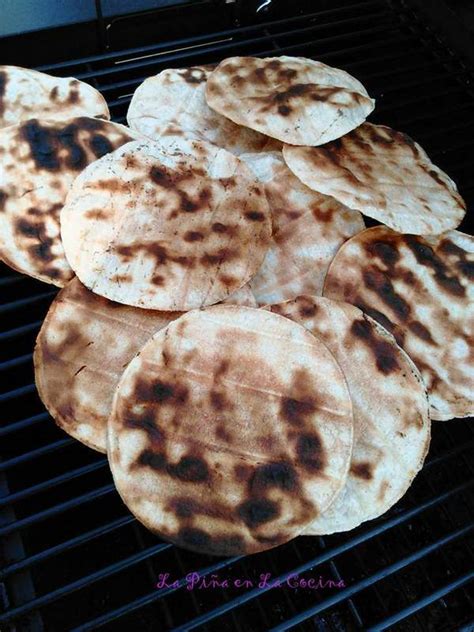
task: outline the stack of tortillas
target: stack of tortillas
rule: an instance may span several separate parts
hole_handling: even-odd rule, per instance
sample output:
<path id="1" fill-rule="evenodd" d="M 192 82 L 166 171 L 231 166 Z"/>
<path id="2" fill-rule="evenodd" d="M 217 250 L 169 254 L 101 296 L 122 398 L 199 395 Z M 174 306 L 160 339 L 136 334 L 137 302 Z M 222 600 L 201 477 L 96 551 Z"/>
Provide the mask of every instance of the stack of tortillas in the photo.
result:
<path id="1" fill-rule="evenodd" d="M 0 258 L 16 269 L 63 288 L 53 302 L 38 337 L 34 355 L 37 390 L 58 425 L 87 446 L 107 454 L 116 487 L 126 505 L 143 524 L 163 538 L 194 551 L 218 555 L 245 555 L 277 546 L 296 536 L 346 531 L 383 514 L 403 496 L 423 464 L 430 442 L 431 420 L 470 416 L 474 407 L 473 238 L 456 230 L 466 210 L 452 180 L 434 165 L 420 146 L 400 132 L 365 122 L 375 105 L 362 84 L 346 72 L 309 59 L 234 57 L 216 65 L 164 70 L 137 88 L 128 111 L 129 128 L 107 121 L 108 111 L 99 92 L 73 79 L 60 79 L 13 67 L 0 67 Z M 365 230 L 362 213 L 387 225 Z"/>

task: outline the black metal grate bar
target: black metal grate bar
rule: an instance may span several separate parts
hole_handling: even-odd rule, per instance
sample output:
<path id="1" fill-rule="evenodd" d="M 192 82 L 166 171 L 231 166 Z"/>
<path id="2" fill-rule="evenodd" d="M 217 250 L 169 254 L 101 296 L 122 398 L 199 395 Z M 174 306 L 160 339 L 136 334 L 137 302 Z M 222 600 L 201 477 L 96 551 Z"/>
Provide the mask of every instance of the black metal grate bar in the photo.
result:
<path id="1" fill-rule="evenodd" d="M 179 588 L 171 588 L 163 589 L 147 595 L 131 604 L 128 604 L 124 607 L 108 613 L 107 615 L 98 618 L 93 621 L 86 623 L 72 630 L 71 632 L 84 632 L 96 629 L 107 623 L 117 619 L 124 614 L 129 614 L 130 612 L 150 603 L 156 599 L 157 595 L 161 598 L 179 590 Z M 239 556 L 221 561 L 206 568 L 199 573 L 204 577 L 223 568 L 227 567 L 241 559 Z M 185 578 L 181 578 L 179 581 L 181 588 L 185 586 Z"/>
<path id="2" fill-rule="evenodd" d="M 396 614 L 389 617 L 377 624 L 368 628 L 367 632 L 381 632 L 390 628 L 395 624 L 411 616 L 417 612 L 450 593 L 466 585 L 474 580 L 474 570 L 456 579 L 423 598 L 413 603 L 408 607 L 401 610 Z"/>
<path id="3" fill-rule="evenodd" d="M 0 393 L 0 402 L 4 402 L 8 401 L 12 399 L 18 398 L 36 391 L 36 387 L 35 384 L 30 384 L 23 386 L 4 393 Z"/>
<path id="4" fill-rule="evenodd" d="M 96 538 L 101 537 L 130 524 L 135 520 L 133 516 L 127 515 L 97 528 L 93 529 L 53 547 L 7 566 L 0 571 L 0 580 L 8 576 L 17 573 L 49 559 L 57 555 L 60 555 L 74 548 L 91 541 Z"/>
<path id="5" fill-rule="evenodd" d="M 196 55 L 196 50 L 192 49 L 173 53 L 165 53 L 158 58 L 147 59 L 107 68 L 102 69 L 99 71 L 90 71 L 75 74 L 77 78 L 83 80 L 99 77 L 115 75 L 125 70 L 129 71 L 164 63 L 168 64 L 177 61 L 185 60 Z M 204 47 L 198 51 L 203 54 L 216 53 L 222 54 L 229 50 L 235 49 L 236 45 L 240 46 L 259 45 L 276 37 L 276 35 L 262 36 L 249 39 L 242 42 L 236 42 L 220 43 Z M 358 31 L 361 37 L 376 35 L 385 33 L 396 30 L 396 26 L 389 23 L 387 25 L 374 27 Z M 324 44 L 342 41 L 352 38 L 350 34 L 342 34 L 336 36 L 319 39 L 317 44 Z M 279 34 L 278 37 L 293 36 L 296 34 L 302 35 L 314 31 L 314 26 L 300 28 L 297 32 L 289 30 Z M 272 48 L 262 52 L 254 52 L 258 56 L 267 55 L 273 53 Z M 282 47 L 282 50 L 288 50 L 301 47 L 301 43 L 293 46 Z"/>
<path id="6" fill-rule="evenodd" d="M 42 300 L 51 298 L 57 293 L 57 289 L 53 291 L 49 291 L 31 296 L 8 303 L 2 304 L 0 306 L 0 313 L 5 313 L 19 310 L 25 307 L 28 307 L 35 303 L 39 302 Z"/>
<path id="7" fill-rule="evenodd" d="M 8 505 L 25 499 L 36 494 L 41 493 L 56 486 L 98 470 L 108 465 L 107 459 L 101 459 L 101 460 L 79 468 L 75 470 L 71 470 L 61 475 L 18 492 L 6 496 L 0 497 L 0 507 Z"/>
<path id="8" fill-rule="evenodd" d="M 270 632 L 283 632 L 310 618 L 328 608 L 371 586 L 378 581 L 386 578 L 416 561 L 428 555 L 443 546 L 462 536 L 467 534 L 474 530 L 474 524 L 470 526 L 460 529 L 420 549 L 411 555 L 405 557 L 393 564 L 357 583 L 311 608 L 299 614 L 292 619 L 272 628 Z M 182 628 L 183 631 L 190 628 Z"/>
<path id="9" fill-rule="evenodd" d="M 0 462 L 0 472 L 26 463 L 35 458 L 43 456 L 67 446 L 75 444 L 75 439 L 69 438 L 59 440 L 55 442 L 5 461 Z"/>
<path id="10" fill-rule="evenodd" d="M 110 576 L 159 553 L 167 549 L 171 548 L 172 544 L 164 544 L 160 543 L 120 561 L 89 575 L 38 598 L 31 601 L 4 614 L 0 614 L 0 622 L 6 622 L 40 608 L 75 591 L 85 587 Z"/>
<path id="11" fill-rule="evenodd" d="M 8 370 L 29 362 L 32 360 L 32 353 L 28 353 L 3 362 L 0 362 L 0 371 Z"/>
<path id="12" fill-rule="evenodd" d="M 24 430 L 49 419 L 49 413 L 41 413 L 17 422 L 11 423 L 7 425 L 0 427 L 0 438 L 15 432 Z"/>
<path id="13" fill-rule="evenodd" d="M 108 494 L 115 492 L 115 488 L 113 484 L 109 484 L 79 496 L 71 500 L 59 504 L 40 512 L 6 525 L 0 528 L 0 536 L 6 535 L 27 527 L 31 526 L 69 510 L 102 497 Z"/>
<path id="14" fill-rule="evenodd" d="M 258 24 L 243 27 L 224 30 L 194 37 L 175 40 L 161 44 L 156 44 L 149 46 L 132 48 L 123 51 L 107 53 L 85 57 L 78 60 L 71 60 L 53 64 L 47 64 L 36 68 L 42 71 L 49 72 L 73 66 L 77 66 L 97 62 L 109 61 L 166 50 L 172 47 L 186 46 L 208 41 L 213 39 L 260 31 L 263 26 Z M 369 0 L 352 4 L 348 7 L 340 7 L 323 11 L 314 12 L 304 16 L 298 16 L 267 22 L 264 24 L 265 28 L 272 28 L 280 26 L 284 26 L 301 21 L 305 21 L 331 15 L 337 15 L 345 11 L 349 8 L 353 10 L 358 9 L 380 8 L 380 2 L 377 0 Z"/>
<path id="15" fill-rule="evenodd" d="M 0 342 L 4 341 L 21 336 L 26 333 L 34 331 L 41 327 L 42 321 L 35 321 L 35 322 L 19 327 L 9 330 L 0 333 Z"/>

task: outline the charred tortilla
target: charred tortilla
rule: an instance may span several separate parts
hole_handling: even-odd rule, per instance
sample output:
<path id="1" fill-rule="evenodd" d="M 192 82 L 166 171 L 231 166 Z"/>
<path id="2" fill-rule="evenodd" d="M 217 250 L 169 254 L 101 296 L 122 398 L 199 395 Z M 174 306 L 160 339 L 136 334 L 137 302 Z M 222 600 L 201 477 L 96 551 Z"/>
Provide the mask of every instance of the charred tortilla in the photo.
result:
<path id="1" fill-rule="evenodd" d="M 440 236 L 424 237 L 397 233 L 380 225 L 360 233 L 348 241 L 341 247 L 329 269 L 323 294 L 330 298 L 347 301 L 357 306 L 390 331 L 418 368 L 427 386 L 432 419 L 443 420 L 472 415 L 474 411 L 474 284 L 474 237 L 453 230 Z"/>
<path id="2" fill-rule="evenodd" d="M 306 58 L 282 56 L 277 58 L 234 57 L 223 60 L 208 78 L 206 88 L 206 99 L 211 108 L 239 125 L 245 126 L 286 143 L 297 145 L 320 145 L 346 134 L 362 123 L 374 108 L 374 103 L 361 83 L 346 72 Z"/>
<path id="3" fill-rule="evenodd" d="M 123 126 L 107 121 L 86 117 L 80 117 L 61 121 L 31 119 L 18 125 L 13 125 L 0 130 L 0 259 L 13 268 L 43 281 L 62 287 L 74 275 L 65 257 L 60 235 L 59 216 L 69 190 L 77 175 L 90 163 L 137 137 L 137 133 Z"/>
<path id="4" fill-rule="evenodd" d="M 108 428 L 109 461 L 117 488 L 127 506 L 144 525 L 164 538 L 191 550 L 216 555 L 250 554 L 276 546 L 297 535 L 327 507 L 346 479 L 352 444 L 352 414 L 350 397 L 340 369 L 328 350 L 301 326 L 270 312 L 237 306 L 219 306 L 187 313 L 154 336 L 128 366 L 118 385 Z"/>
<path id="5" fill-rule="evenodd" d="M 292 171 L 304 184 L 316 191 L 332 196 L 342 203 L 363 213 L 398 231 L 416 234 L 438 234 L 458 226 L 465 215 L 466 207 L 453 181 L 442 171 L 432 163 L 423 149 L 408 136 L 388 127 L 365 123 L 345 136 L 321 147 L 300 147 L 284 146 L 283 153 L 285 160 Z"/>
<path id="6" fill-rule="evenodd" d="M 229 152 L 207 143 L 182 139 L 169 145 L 138 141 L 118 150 L 87 168 L 75 181 L 61 215 L 61 232 L 66 255 L 73 269 L 84 284 L 95 292 L 117 302 L 144 308 L 167 310 L 186 310 L 219 302 L 247 283 L 259 267 L 270 242 L 271 219 L 264 192 L 245 165 Z"/>
<path id="7" fill-rule="evenodd" d="M 32 70 L 14 66 L 0 65 L 0 128 L 19 123 L 28 119 L 35 118 L 61 120 L 81 116 L 87 116 L 100 118 L 108 120 L 110 116 L 107 104 L 103 96 L 92 86 L 71 77 L 65 78 L 56 77 Z"/>
<path id="8" fill-rule="evenodd" d="M 430 442 L 430 423 L 428 399 L 423 381 L 414 364 L 389 333 L 375 321 L 353 305 L 320 297 L 302 296 L 267 308 L 304 326 L 328 347 L 344 373 L 352 400 L 354 420 L 354 443 L 349 474 L 344 488 L 327 510 L 318 516 L 305 533 L 318 535 L 350 530 L 364 521 L 380 516 L 401 498 L 422 466 Z"/>
<path id="9" fill-rule="evenodd" d="M 240 155 L 242 159 L 263 184 L 272 215 L 273 228 L 272 241 L 261 267 L 251 281 L 250 285 L 259 305 L 283 301 L 305 293 L 317 295 L 322 294 L 324 280 L 329 264 L 344 241 L 365 228 L 361 214 L 346 207 L 330 197 L 314 192 L 299 181 L 291 172 L 283 160 L 281 152 L 264 152 Z"/>
<path id="10" fill-rule="evenodd" d="M 36 383 L 41 399 L 57 424 L 69 434 L 88 446 L 101 452 L 106 452 L 106 423 L 111 410 L 113 394 L 125 367 L 150 337 L 182 313 L 143 310 L 118 304 L 92 293 L 74 277 L 59 293 L 50 307 L 36 342 L 34 357 Z"/>

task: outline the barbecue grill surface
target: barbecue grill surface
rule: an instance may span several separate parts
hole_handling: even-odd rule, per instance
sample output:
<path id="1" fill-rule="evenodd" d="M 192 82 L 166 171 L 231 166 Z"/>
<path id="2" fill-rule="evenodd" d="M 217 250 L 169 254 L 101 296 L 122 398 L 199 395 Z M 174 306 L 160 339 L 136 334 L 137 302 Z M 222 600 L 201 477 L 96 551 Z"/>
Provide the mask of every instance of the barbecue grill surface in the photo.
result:
<path id="1" fill-rule="evenodd" d="M 472 497 L 474 428 L 470 420 L 434 423 L 431 451 L 424 468 L 405 497 L 384 516 L 349 533 L 325 537 L 302 537 L 274 550 L 246 558 L 221 559 L 190 553 L 158 540 L 132 518 L 115 491 L 105 457 L 90 450 L 62 433 L 44 410 L 34 386 L 32 352 L 35 338 L 56 290 L 4 267 L 0 269 L 0 398 L 2 409 L 0 432 L 0 534 L 2 538 L 0 584 L 0 630 L 159 630 L 172 629 L 217 631 L 287 629 L 329 631 L 362 630 L 444 631 L 474 629 L 472 581 L 474 577 Z M 76 25 L 76 29 L 35 35 L 44 46 L 26 48 L 13 38 L 4 50 L 1 42 L 2 61 L 35 67 L 62 76 L 73 76 L 91 83 L 107 97 L 113 120 L 123 123 L 132 92 L 144 78 L 163 69 L 217 61 L 229 55 L 305 55 L 342 68 L 358 77 L 378 103 L 370 121 L 390 125 L 413 136 L 457 183 L 470 208 L 474 203 L 474 107 L 473 66 L 447 46 L 439 31 L 432 30 L 407 1 L 305 2 L 296 1 L 268 10 L 238 12 L 241 3 L 198 2 L 192 6 L 116 20 L 108 30 L 98 21 L 100 46 L 109 46 L 108 52 L 72 59 L 77 50 L 95 49 L 96 28 Z M 215 589 L 155 588 L 161 574 L 170 573 L 170 583 L 194 571 L 209 577 L 250 579 L 256 585 L 262 574 L 270 573 L 273 579 L 297 573 L 302 577 L 342 580 L 347 588 L 318 590 L 284 588 L 262 589 Z M 460 229 L 473 233 L 466 222 Z"/>

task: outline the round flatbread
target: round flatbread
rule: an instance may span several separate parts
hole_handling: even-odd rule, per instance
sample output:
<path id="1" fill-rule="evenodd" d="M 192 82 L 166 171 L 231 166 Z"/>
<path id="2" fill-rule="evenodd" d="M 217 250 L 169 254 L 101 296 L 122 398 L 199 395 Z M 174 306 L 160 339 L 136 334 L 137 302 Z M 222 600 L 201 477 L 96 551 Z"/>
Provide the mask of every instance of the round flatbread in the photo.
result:
<path id="1" fill-rule="evenodd" d="M 352 400 L 354 421 L 354 442 L 349 473 L 345 486 L 330 507 L 315 520 L 305 532 L 306 535 L 320 535 L 350 530 L 363 522 L 381 516 L 401 498 L 422 466 L 429 447 L 430 431 L 429 405 L 423 380 L 414 364 L 389 333 L 375 321 L 353 305 L 320 297 L 300 296 L 294 300 L 267 307 L 271 311 L 287 317 L 304 326 L 329 348 L 344 373 Z"/>
<path id="2" fill-rule="evenodd" d="M 239 157 L 247 164 L 259 181 L 263 184 L 272 215 L 273 227 L 272 241 L 261 267 L 250 282 L 250 286 L 259 305 L 283 301 L 305 293 L 315 295 L 322 294 L 324 280 L 329 264 L 344 241 L 365 228 L 361 213 L 349 209 L 330 197 L 314 192 L 299 181 L 291 172 L 284 161 L 280 152 L 266 152 L 258 154 L 244 154 Z"/>
<path id="3" fill-rule="evenodd" d="M 90 165 L 75 181 L 61 215 L 61 232 L 66 255 L 73 269 L 84 284 L 95 292 L 115 301 L 139 307 L 164 310 L 187 310 L 221 301 L 248 282 L 260 265 L 270 242 L 271 218 L 264 192 L 245 165 L 231 153 L 207 143 L 182 139 L 168 145 L 137 141 Z"/>
<path id="4" fill-rule="evenodd" d="M 45 406 L 58 425 L 69 434 L 89 447 L 104 453 L 107 451 L 106 434 L 107 421 L 110 414 L 114 392 L 125 367 L 152 335 L 180 316 L 183 312 L 163 312 L 139 309 L 110 301 L 90 291 L 75 277 L 59 293 L 51 305 L 37 338 L 34 355 L 35 377 L 38 392 Z M 226 299 L 226 304 L 237 304 L 255 307 L 256 303 L 248 284 Z"/>
<path id="5" fill-rule="evenodd" d="M 106 100 L 94 87 L 71 77 L 61 78 L 32 70 L 14 66 L 0 65 L 0 128 L 16 124 L 31 118 L 62 120 L 80 116 L 86 116 L 102 118 L 108 120 L 110 116 Z"/>
<path id="6" fill-rule="evenodd" d="M 399 231 L 415 234 L 438 234 L 458 226 L 464 217 L 466 210 L 465 202 L 458 193 L 455 183 L 442 171 L 432 163 L 423 149 L 408 136 L 388 127 L 365 123 L 349 134 L 322 147 L 293 147 L 288 145 L 283 148 L 284 159 L 293 173 L 305 184 L 313 190 L 332 196 L 342 203 Z"/>
<path id="7" fill-rule="evenodd" d="M 286 143 L 297 145 L 319 145 L 340 137 L 364 122 L 376 103 L 369 97 L 363 85 L 346 72 L 306 58 L 282 56 L 277 58 L 232 57 L 221 62 L 208 78 L 206 88 L 206 99 L 210 107 L 233 121 Z"/>
<path id="8" fill-rule="evenodd" d="M 342 372 L 329 351 L 301 326 L 270 312 L 237 306 L 219 306 L 208 309 L 191 311 L 154 336 L 127 367 L 115 395 L 108 436 L 109 460 L 116 486 L 126 505 L 145 526 L 171 542 L 198 552 L 219 555 L 251 554 L 279 545 L 300 533 L 329 504 L 345 482 L 352 448 L 352 414 L 350 398 Z"/>
<path id="9" fill-rule="evenodd" d="M 80 117 L 62 121 L 32 119 L 18 125 L 13 125 L 0 130 L 0 259 L 13 268 L 40 280 L 62 287 L 74 275 L 65 257 L 60 235 L 59 216 L 69 190 L 76 176 L 90 163 L 137 137 L 137 133 L 121 125 L 88 117 Z"/>
<path id="10" fill-rule="evenodd" d="M 330 298 L 342 300 L 352 303 L 374 318 L 394 335 L 398 343 L 409 355 L 419 370 L 427 386 L 432 418 L 440 421 L 474 414 L 474 284 L 474 237 L 453 230 L 440 236 L 424 237 L 398 234 L 380 225 L 359 233 L 341 247 L 329 269 L 325 282 L 324 295 Z"/>
<path id="11" fill-rule="evenodd" d="M 70 435 L 91 448 L 106 453 L 106 428 L 111 409 L 114 392 L 125 367 L 152 335 L 180 316 L 180 312 L 160 312 L 152 310 L 142 310 L 112 302 L 91 292 L 74 277 L 58 294 L 50 308 L 37 338 L 34 355 L 35 379 L 39 394 L 45 406 L 58 425 Z"/>
<path id="12" fill-rule="evenodd" d="M 207 78 L 215 66 L 198 66 L 184 69 L 167 69 L 156 75 L 145 80 L 137 89 L 132 98 L 127 115 L 128 124 L 134 129 L 153 139 L 158 140 L 163 137 L 176 137 L 183 136 L 190 139 L 208 141 L 237 155 L 246 152 L 260 151 L 269 146 L 276 144 L 274 140 L 254 131 L 236 124 L 211 109 L 207 104 L 205 97 L 205 89 Z"/>

